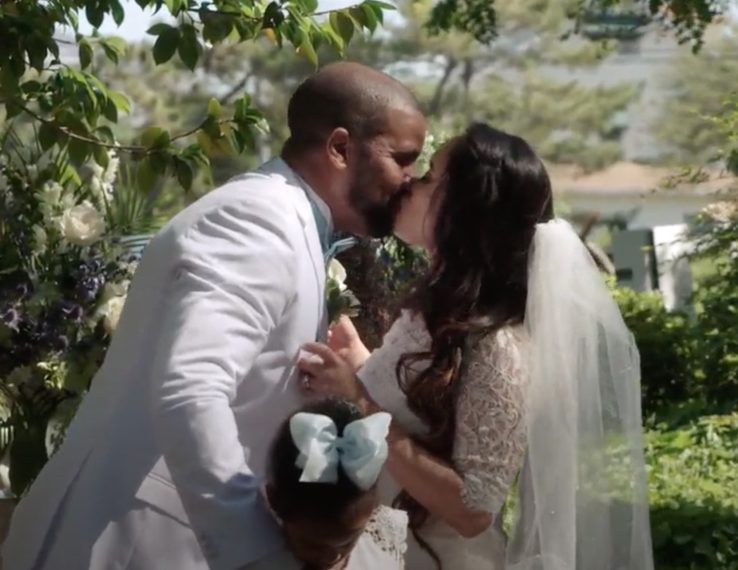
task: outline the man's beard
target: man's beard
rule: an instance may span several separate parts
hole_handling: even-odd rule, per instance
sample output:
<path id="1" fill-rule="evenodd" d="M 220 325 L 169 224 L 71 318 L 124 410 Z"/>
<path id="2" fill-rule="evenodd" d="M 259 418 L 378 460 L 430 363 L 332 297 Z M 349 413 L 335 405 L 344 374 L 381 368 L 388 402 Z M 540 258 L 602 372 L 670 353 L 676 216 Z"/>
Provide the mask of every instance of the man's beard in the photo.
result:
<path id="1" fill-rule="evenodd" d="M 407 193 L 404 188 L 396 192 L 383 204 L 369 201 L 370 189 L 374 182 L 371 176 L 365 176 L 363 169 L 357 172 L 349 193 L 350 206 L 362 217 L 365 224 L 367 235 L 374 238 L 382 238 L 391 235 L 394 229 L 396 219 L 404 198 Z"/>

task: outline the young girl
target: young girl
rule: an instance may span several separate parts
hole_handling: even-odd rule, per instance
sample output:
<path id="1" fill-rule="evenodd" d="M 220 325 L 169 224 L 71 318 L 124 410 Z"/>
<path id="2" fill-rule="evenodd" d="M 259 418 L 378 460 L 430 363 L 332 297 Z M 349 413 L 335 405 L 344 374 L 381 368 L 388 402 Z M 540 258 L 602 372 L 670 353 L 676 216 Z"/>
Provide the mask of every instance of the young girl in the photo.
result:
<path id="1" fill-rule="evenodd" d="M 386 436 L 389 430 L 390 415 L 382 413 L 365 416 L 356 405 L 341 399 L 327 399 L 307 406 L 287 419 L 279 431 L 271 450 L 269 480 L 266 491 L 270 505 L 281 523 L 287 544 L 293 555 L 303 563 L 304 570 L 399 570 L 403 568 L 407 522 L 407 517 L 404 512 L 379 505 L 376 489 L 376 483 L 387 456 Z M 301 566 L 285 553 L 285 559 L 270 561 L 264 570 L 297 570 Z"/>

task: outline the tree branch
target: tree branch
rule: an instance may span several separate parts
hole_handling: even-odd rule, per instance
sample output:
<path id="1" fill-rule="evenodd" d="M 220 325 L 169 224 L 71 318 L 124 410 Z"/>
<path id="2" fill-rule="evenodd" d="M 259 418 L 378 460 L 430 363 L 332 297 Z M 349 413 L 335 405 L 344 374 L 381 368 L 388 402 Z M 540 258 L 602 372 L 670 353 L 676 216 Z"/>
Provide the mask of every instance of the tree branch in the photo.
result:
<path id="1" fill-rule="evenodd" d="M 442 99 L 445 87 L 458 63 L 456 59 L 452 57 L 448 57 L 444 73 L 437 85 L 432 99 L 429 105 L 429 115 L 434 115 L 438 113 Z"/>
<path id="2" fill-rule="evenodd" d="M 218 100 L 222 104 L 227 104 L 230 100 L 233 97 L 240 91 L 245 88 L 252 75 L 251 71 L 248 71 L 244 77 L 235 85 L 223 96 Z"/>
<path id="3" fill-rule="evenodd" d="M 154 154 L 162 149 L 148 147 L 137 145 L 122 145 L 119 143 L 111 143 L 103 141 L 97 138 L 84 135 L 75 132 L 68 127 L 62 126 L 51 120 L 45 118 L 39 115 L 35 112 L 22 104 L 16 103 L 23 111 L 39 122 L 49 125 L 61 132 L 70 138 L 105 148 L 113 149 L 118 151 L 130 153 L 141 153 L 147 155 Z M 170 142 L 176 141 L 191 136 L 202 129 L 202 124 L 184 132 L 171 137 Z M 232 121 L 225 119 L 218 121 L 218 124 L 225 124 Z"/>

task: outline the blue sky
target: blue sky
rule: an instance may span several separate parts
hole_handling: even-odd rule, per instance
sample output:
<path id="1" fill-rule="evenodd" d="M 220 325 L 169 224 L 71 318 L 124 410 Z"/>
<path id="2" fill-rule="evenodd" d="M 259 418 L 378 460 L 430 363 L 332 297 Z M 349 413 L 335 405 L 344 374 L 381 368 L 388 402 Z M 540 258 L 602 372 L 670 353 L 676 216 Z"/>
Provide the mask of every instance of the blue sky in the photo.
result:
<path id="1" fill-rule="evenodd" d="M 161 20 L 161 15 L 154 15 L 152 10 L 143 11 L 133 0 L 122 0 L 126 13 L 126 18 L 121 26 L 117 27 L 110 17 L 106 18 L 99 31 L 105 35 L 118 35 L 130 41 L 137 41 L 146 37 L 146 31 L 154 21 Z M 319 0 L 319 11 L 344 8 L 359 3 L 360 0 Z M 87 35 L 93 30 L 82 14 L 80 20 L 80 32 Z"/>

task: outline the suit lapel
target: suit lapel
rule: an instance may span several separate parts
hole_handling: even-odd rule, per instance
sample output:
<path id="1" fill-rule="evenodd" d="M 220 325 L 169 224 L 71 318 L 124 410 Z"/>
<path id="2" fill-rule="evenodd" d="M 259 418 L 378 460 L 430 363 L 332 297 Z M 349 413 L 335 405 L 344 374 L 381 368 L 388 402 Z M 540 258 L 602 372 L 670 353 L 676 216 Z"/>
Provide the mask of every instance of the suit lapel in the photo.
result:
<path id="1" fill-rule="evenodd" d="M 307 249 L 313 266 L 321 300 L 319 315 L 319 325 L 316 337 L 324 342 L 327 330 L 327 316 L 325 300 L 326 266 L 317 226 L 311 206 L 303 187 L 304 183 L 281 158 L 276 158 L 263 165 L 259 170 L 266 173 L 283 177 L 294 196 L 293 202 L 302 225 Z"/>

